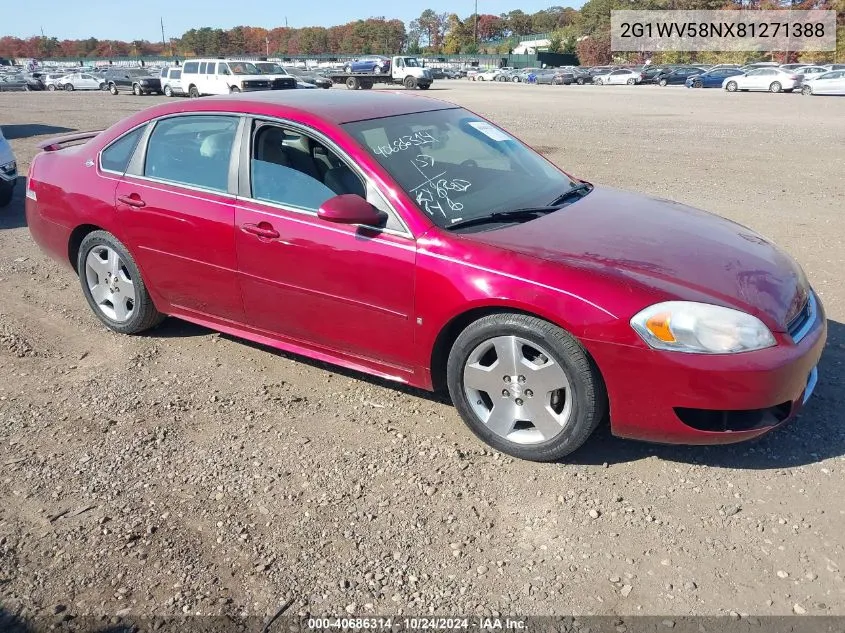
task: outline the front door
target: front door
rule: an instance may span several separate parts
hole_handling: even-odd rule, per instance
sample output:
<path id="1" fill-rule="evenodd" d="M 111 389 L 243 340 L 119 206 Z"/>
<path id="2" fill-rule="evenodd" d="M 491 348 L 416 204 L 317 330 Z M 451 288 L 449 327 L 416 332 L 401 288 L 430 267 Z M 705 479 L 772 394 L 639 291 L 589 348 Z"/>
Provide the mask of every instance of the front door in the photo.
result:
<path id="1" fill-rule="evenodd" d="M 230 161 L 240 118 L 236 116 L 210 115 L 191 115 L 166 118 L 156 122 L 145 149 L 133 160 L 116 189 L 116 208 L 121 218 L 122 235 L 137 248 L 136 257 L 151 286 L 169 305 L 201 316 L 208 316 L 233 322 L 243 322 L 243 307 L 237 277 L 234 244 L 234 192 L 236 177 L 230 178 Z"/>
<path id="2" fill-rule="evenodd" d="M 235 240 L 243 298 L 248 322 L 257 328 L 332 351 L 408 370 L 415 364 L 412 357 L 415 260 L 415 241 L 400 231 L 373 229 L 330 223 L 317 217 L 317 210 L 324 201 L 342 192 L 367 196 L 362 180 L 338 155 L 302 132 L 275 124 L 256 122 L 250 134 L 248 173 L 242 171 L 241 196 L 235 208 Z"/>

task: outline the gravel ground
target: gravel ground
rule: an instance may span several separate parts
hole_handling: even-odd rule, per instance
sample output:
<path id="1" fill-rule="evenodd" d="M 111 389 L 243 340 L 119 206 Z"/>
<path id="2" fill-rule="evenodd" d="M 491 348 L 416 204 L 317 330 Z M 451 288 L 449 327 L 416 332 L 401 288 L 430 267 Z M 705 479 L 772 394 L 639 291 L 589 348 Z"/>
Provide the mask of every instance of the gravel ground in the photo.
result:
<path id="1" fill-rule="evenodd" d="M 465 429 L 451 405 L 436 398 L 281 353 L 171 319 L 147 336 L 125 337 L 107 332 L 88 309 L 73 274 L 43 257 L 30 239 L 23 218 L 23 187 L 0 221 L 0 605 L 13 615 L 62 619 L 69 614 L 271 614 L 290 597 L 299 613 L 326 615 L 363 614 L 801 614 L 845 615 L 845 433 L 839 405 L 845 398 L 845 288 L 839 280 L 845 264 L 845 99 L 643 87 L 557 87 L 441 81 L 427 94 L 473 108 L 510 129 L 570 172 L 592 181 L 681 200 L 749 225 L 784 245 L 803 264 L 829 310 L 830 337 L 815 398 L 797 422 L 753 444 L 707 448 L 663 447 L 618 440 L 601 428 L 570 463 L 545 465 L 517 461 L 486 449 Z M 158 99 L 76 93 L 1 94 L 2 123 L 25 173 L 39 140 L 67 129 L 98 129 Z"/>

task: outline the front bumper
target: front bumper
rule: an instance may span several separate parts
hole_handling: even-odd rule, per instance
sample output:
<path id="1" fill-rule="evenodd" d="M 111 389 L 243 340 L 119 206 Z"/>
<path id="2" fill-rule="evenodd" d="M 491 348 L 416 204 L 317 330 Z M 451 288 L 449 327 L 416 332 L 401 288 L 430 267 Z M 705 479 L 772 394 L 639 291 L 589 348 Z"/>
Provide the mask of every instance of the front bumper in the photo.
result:
<path id="1" fill-rule="evenodd" d="M 612 434 L 617 436 L 661 443 L 701 445 L 733 443 L 758 437 L 793 419 L 810 398 L 818 378 L 818 364 L 827 337 L 827 323 L 823 308 L 819 300 L 815 318 L 807 334 L 795 345 L 787 334 L 775 334 L 779 344 L 768 349 L 729 355 L 706 355 L 656 351 L 648 348 L 584 341 L 602 372 L 608 390 Z"/>

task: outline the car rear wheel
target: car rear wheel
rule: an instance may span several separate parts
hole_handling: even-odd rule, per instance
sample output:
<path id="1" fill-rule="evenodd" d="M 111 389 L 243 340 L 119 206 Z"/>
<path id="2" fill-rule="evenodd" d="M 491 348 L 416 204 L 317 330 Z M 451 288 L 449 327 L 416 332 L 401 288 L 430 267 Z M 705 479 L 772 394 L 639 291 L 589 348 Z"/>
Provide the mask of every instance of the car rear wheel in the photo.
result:
<path id="1" fill-rule="evenodd" d="M 634 85 L 636 84 L 636 80 L 633 78 L 629 78 L 627 81 L 627 85 Z"/>
<path id="2" fill-rule="evenodd" d="M 605 390 L 598 370 L 578 341 L 556 325 L 535 317 L 521 314 L 494 314 L 475 321 L 458 336 L 448 357 L 447 382 L 451 398 L 464 421 L 478 437 L 496 449 L 518 458 L 536 461 L 553 461 L 572 453 L 584 443 L 604 417 L 607 408 Z"/>
<path id="3" fill-rule="evenodd" d="M 773 82 L 769 87 L 769 91 L 773 93 L 778 93 L 782 91 L 782 85 L 778 82 Z"/>
<path id="4" fill-rule="evenodd" d="M 113 95 L 118 95 L 118 90 L 115 84 L 111 83 L 108 88 L 110 93 Z"/>
<path id="5" fill-rule="evenodd" d="M 737 82 L 731 81 L 726 84 L 725 89 L 729 92 L 736 92 L 738 88 Z"/>
<path id="6" fill-rule="evenodd" d="M 812 94 L 812 90 L 811 86 L 807 85 L 806 85 L 802 87 L 801 91 L 802 95 L 809 96 L 813 95 Z"/>
<path id="7" fill-rule="evenodd" d="M 576 81 L 577 84 L 582 86 L 585 84 L 585 80 L 582 78 L 578 78 Z"/>
<path id="8" fill-rule="evenodd" d="M 133 84 L 132 90 L 134 95 L 138 96 L 142 96 L 142 91 L 140 85 L 136 83 L 137 84 Z"/>
<path id="9" fill-rule="evenodd" d="M 167 85 L 166 87 L 165 85 L 164 92 L 165 96 L 170 97 L 174 96 L 173 95 L 171 86 Z"/>
<path id="10" fill-rule="evenodd" d="M 512 82 L 517 83 L 521 81 L 519 77 L 518 76 L 514 76 L 511 80 Z"/>
<path id="11" fill-rule="evenodd" d="M 410 76 L 405 78 L 403 83 L 405 88 L 410 90 L 415 88 L 417 84 L 416 79 Z"/>
<path id="12" fill-rule="evenodd" d="M 74 89 L 74 85 L 69 83 L 64 86 L 65 91 L 73 91 Z"/>
<path id="13" fill-rule="evenodd" d="M 195 85 L 191 85 L 189 88 L 189 96 L 192 98 L 197 98 L 201 95 L 200 94 L 197 87 Z"/>
<path id="14" fill-rule="evenodd" d="M 603 85 L 603 80 L 599 78 L 595 78 L 597 79 L 594 79 L 594 84 L 597 85 Z"/>
<path id="15" fill-rule="evenodd" d="M 669 82 L 665 79 L 660 79 L 659 82 L 658 82 L 661 87 L 665 87 L 668 83 Z"/>
<path id="16" fill-rule="evenodd" d="M 54 91 L 56 90 L 56 86 L 54 84 L 50 84 L 47 86 L 47 90 L 50 91 Z"/>
<path id="17" fill-rule="evenodd" d="M 94 313 L 110 330 L 125 334 L 134 334 L 158 325 L 165 317 L 155 307 L 133 258 L 124 245 L 112 234 L 100 230 L 88 234 L 81 243 L 77 261 L 77 267 L 84 295 Z"/>

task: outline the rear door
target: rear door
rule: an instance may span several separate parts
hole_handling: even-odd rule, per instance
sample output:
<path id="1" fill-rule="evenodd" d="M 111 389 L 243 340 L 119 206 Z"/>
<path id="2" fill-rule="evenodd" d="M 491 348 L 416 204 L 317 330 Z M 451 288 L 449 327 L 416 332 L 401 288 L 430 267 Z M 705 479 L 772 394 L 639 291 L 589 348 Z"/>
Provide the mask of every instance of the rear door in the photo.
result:
<path id="1" fill-rule="evenodd" d="M 237 280 L 233 233 L 235 192 L 237 184 L 237 154 L 232 151 L 239 131 L 241 116 L 191 114 L 161 118 L 151 126 L 116 189 L 116 208 L 124 236 L 133 246 L 140 266 L 152 289 L 171 306 L 181 311 L 204 318 L 211 317 L 229 322 L 242 322 L 243 306 Z"/>

